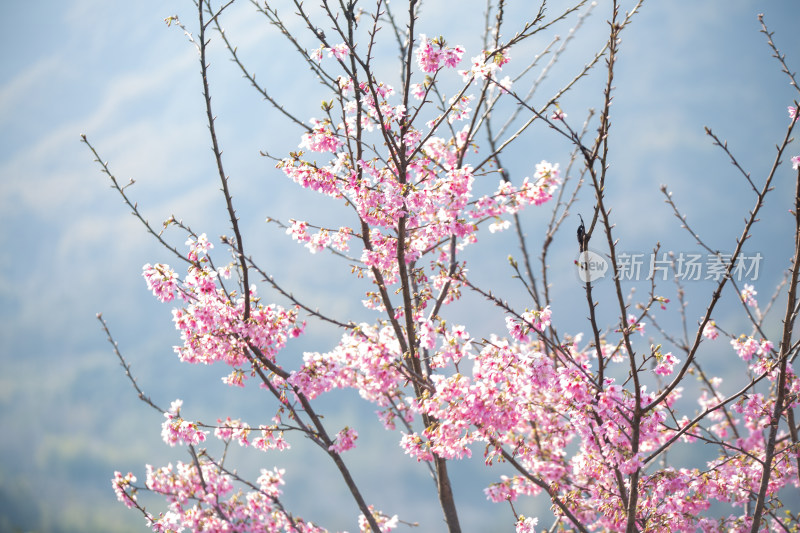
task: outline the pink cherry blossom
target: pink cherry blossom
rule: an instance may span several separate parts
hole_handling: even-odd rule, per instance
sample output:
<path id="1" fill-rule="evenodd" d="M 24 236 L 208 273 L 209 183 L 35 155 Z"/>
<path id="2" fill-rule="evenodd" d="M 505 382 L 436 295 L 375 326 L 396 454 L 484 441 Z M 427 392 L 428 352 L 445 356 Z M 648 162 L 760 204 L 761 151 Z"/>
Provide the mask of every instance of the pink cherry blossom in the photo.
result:
<path id="1" fill-rule="evenodd" d="M 658 353 L 657 360 L 657 364 L 654 370 L 654 374 L 666 376 L 671 374 L 675 365 L 680 363 L 680 359 L 676 358 L 672 353 L 667 353 L 662 355 Z"/>
<path id="2" fill-rule="evenodd" d="M 329 446 L 329 450 L 339 453 L 355 448 L 355 442 L 358 437 L 357 430 L 347 427 L 337 433 L 333 444 Z"/>
<path id="3" fill-rule="evenodd" d="M 177 286 L 178 274 L 167 265 L 163 264 L 150 265 L 149 263 L 143 266 L 143 276 L 147 284 L 148 289 L 162 302 L 168 302 L 174 299 Z"/>
<path id="4" fill-rule="evenodd" d="M 285 440 L 283 432 L 263 425 L 259 427 L 261 432 L 260 436 L 253 440 L 253 446 L 258 449 L 264 451 L 273 450 L 282 451 L 292 448 L 289 442 Z"/>
<path id="5" fill-rule="evenodd" d="M 470 70 L 460 71 L 464 82 L 468 82 L 473 80 L 478 81 L 486 80 L 487 78 L 497 82 L 496 75 L 502 68 L 506 64 L 510 61 L 510 52 L 508 48 L 502 51 L 498 51 L 491 53 L 484 51 L 478 56 L 472 57 Z M 503 85 L 509 84 L 506 81 Z"/>
<path id="6" fill-rule="evenodd" d="M 716 322 L 712 321 L 707 322 L 704 327 L 702 332 L 703 336 L 711 340 L 718 339 L 719 333 L 716 327 Z"/>
<path id="7" fill-rule="evenodd" d="M 645 324 L 644 322 L 639 322 L 635 315 L 629 314 L 627 320 L 628 324 L 633 331 L 638 331 L 642 337 L 644 336 Z"/>
<path id="8" fill-rule="evenodd" d="M 216 423 L 220 425 L 215 429 L 214 434 L 218 439 L 225 441 L 234 441 L 238 442 L 240 446 L 246 447 L 250 445 L 249 438 L 251 430 L 250 426 L 240 420 L 233 420 L 228 417 L 224 420 L 218 419 Z"/>
<path id="9" fill-rule="evenodd" d="M 410 434 L 403 434 L 400 443 L 401 448 L 405 451 L 405 453 L 414 457 L 419 461 L 432 461 L 434 457 L 430 450 L 428 442 L 423 440 L 420 436 L 415 433 Z"/>
<path id="10" fill-rule="evenodd" d="M 172 402 L 169 410 L 164 414 L 165 420 L 162 425 L 162 440 L 171 446 L 180 445 L 193 445 L 205 441 L 207 431 L 200 430 L 197 424 L 183 419 L 180 415 L 180 410 L 183 402 L 179 399 Z"/>
<path id="11" fill-rule="evenodd" d="M 551 311 L 549 306 L 539 311 L 527 311 L 521 315 L 521 319 L 517 320 L 512 317 L 506 317 L 506 326 L 510 335 L 516 340 L 521 342 L 529 340 L 529 336 L 532 330 L 540 332 L 551 324 Z"/>
<path id="12" fill-rule="evenodd" d="M 451 112 L 448 116 L 448 122 L 452 124 L 454 121 L 463 120 L 469 117 L 469 113 L 473 110 L 468 106 L 474 97 L 471 95 L 466 95 L 457 99 L 453 97 L 450 102 L 451 108 Z"/>
<path id="13" fill-rule="evenodd" d="M 511 227 L 511 223 L 510 220 L 498 220 L 493 222 L 489 225 L 488 229 L 490 233 L 494 233 L 502 231 L 507 229 Z"/>
<path id="14" fill-rule="evenodd" d="M 398 527 L 399 519 L 397 515 L 389 516 L 382 512 L 377 510 L 373 506 L 369 506 L 369 509 L 381 529 L 382 533 L 391 531 Z M 359 530 L 363 533 L 369 533 L 372 531 L 366 519 L 363 514 L 358 517 Z"/>
<path id="15" fill-rule="evenodd" d="M 421 71 L 427 73 L 433 73 L 443 67 L 453 68 L 458 65 L 464 53 L 463 47 L 459 46 L 452 48 L 444 46 L 442 39 L 438 38 L 430 40 L 422 33 L 419 37 L 419 45 L 416 51 L 417 63 Z"/>
<path id="16" fill-rule="evenodd" d="M 312 132 L 303 135 L 299 147 L 303 148 L 316 152 L 336 152 L 342 145 L 344 141 L 338 137 L 332 129 L 329 121 L 325 120 L 321 120 L 311 118 Z"/>
<path id="17" fill-rule="evenodd" d="M 137 500 L 136 493 L 128 493 L 128 487 L 137 481 L 137 478 L 130 472 L 124 476 L 118 471 L 116 471 L 112 480 L 112 485 L 118 500 L 129 508 L 135 507 Z"/>
<path id="18" fill-rule="evenodd" d="M 745 284 L 741 292 L 741 296 L 742 300 L 746 302 L 748 306 L 757 308 L 758 304 L 755 298 L 757 291 L 755 291 L 753 285 Z"/>
<path id="19" fill-rule="evenodd" d="M 420 44 L 416 51 L 417 61 L 420 70 L 424 72 L 434 72 L 439 68 L 440 56 L 438 51 L 432 42 L 431 43 L 423 33 L 419 38 Z"/>
<path id="20" fill-rule="evenodd" d="M 308 227 L 306 222 L 294 220 L 293 219 L 289 221 L 291 225 L 287 228 L 286 233 L 292 237 L 292 239 L 296 240 L 300 242 L 307 242 L 311 240 L 311 237 L 308 235 L 307 230 Z"/>
<path id="21" fill-rule="evenodd" d="M 745 361 L 750 361 L 754 355 L 765 355 L 772 347 L 772 342 L 765 340 L 761 342 L 756 341 L 753 337 L 749 337 L 742 335 L 736 339 L 731 340 L 731 344 L 739 356 Z"/>
<path id="22" fill-rule="evenodd" d="M 519 515 L 517 519 L 516 528 L 516 533 L 536 533 L 535 527 L 538 523 L 538 518 L 532 517 L 526 517 L 523 515 Z"/>
<path id="23" fill-rule="evenodd" d="M 205 233 L 197 236 L 197 240 L 190 238 L 185 243 L 189 248 L 189 252 L 186 256 L 191 260 L 196 262 L 208 254 L 209 250 L 213 248 L 213 244 L 209 242 Z"/>
<path id="24" fill-rule="evenodd" d="M 345 43 L 340 43 L 328 49 L 328 53 L 329 57 L 334 57 L 338 60 L 342 60 L 349 55 L 349 46 Z"/>

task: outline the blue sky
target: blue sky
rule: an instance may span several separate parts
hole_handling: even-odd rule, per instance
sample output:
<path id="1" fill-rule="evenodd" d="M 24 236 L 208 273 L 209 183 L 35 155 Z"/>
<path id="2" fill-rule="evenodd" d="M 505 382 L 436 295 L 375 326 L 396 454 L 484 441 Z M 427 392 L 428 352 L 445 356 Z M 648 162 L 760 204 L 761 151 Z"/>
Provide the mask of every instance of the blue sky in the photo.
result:
<path id="1" fill-rule="evenodd" d="M 5 7 L 0 26 L 0 250 L 0 422 L 0 530 L 13 526 L 44 531 L 143 531 L 143 520 L 116 503 L 108 481 L 116 468 L 143 476 L 144 464 L 186 459 L 182 452 L 160 443 L 160 417 L 135 398 L 94 317 L 101 310 L 145 389 L 163 406 L 179 396 L 205 421 L 240 411 L 258 417 L 258 391 L 230 391 L 219 384 L 220 369 L 179 366 L 170 348 L 177 342 L 168 307 L 152 302 L 140 277 L 143 263 L 169 260 L 122 204 L 78 138 L 84 132 L 123 183 L 135 178 L 131 193 L 152 223 L 174 214 L 210 237 L 229 233 L 208 146 L 194 49 L 176 28 L 167 28 L 162 19 L 177 12 L 190 24 L 193 12 L 191 2 L 77 0 L 17 3 Z M 675 252 L 696 250 L 661 199 L 658 184 L 667 183 L 688 215 L 719 249 L 729 249 L 754 198 L 743 181 L 702 131 L 706 124 L 726 140 L 757 182 L 763 181 L 788 121 L 786 108 L 798 95 L 772 57 L 755 15 L 762 9 L 778 45 L 796 71 L 800 62 L 800 38 L 794 1 L 647 2 L 622 39 L 613 108 L 611 195 L 623 249 L 649 251 L 657 240 Z M 300 131 L 267 106 L 217 48 L 212 57 L 211 82 L 228 171 L 249 247 L 270 271 L 301 295 L 344 316 L 364 316 L 358 298 L 346 298 L 328 282 L 337 263 L 304 252 L 263 219 L 316 216 L 318 221 L 335 220 L 337 209 L 288 183 L 258 151 L 282 155 L 298 146 Z M 316 115 L 323 93 L 249 3 L 233 7 L 223 24 L 245 58 L 281 99 L 304 120 Z M 329 466 L 307 459 L 303 444 L 285 458 L 241 455 L 242 463 L 255 468 L 285 462 L 296 492 L 288 494 L 304 511 L 333 528 L 354 528 L 355 511 L 342 514 L 341 486 Z M 427 483 L 423 472 L 398 452 L 388 467 L 380 446 L 353 465 L 388 512 L 419 511 L 412 519 L 439 527 L 431 494 L 416 494 L 415 483 Z M 793 176 L 786 157 L 772 198 L 749 249 L 766 255 L 758 290 L 766 296 L 786 265 Z M 468 57 L 477 54 L 483 2 L 468 3 L 458 21 L 447 13 L 448 2 L 429 1 L 424 6 L 420 31 L 466 45 Z M 542 95 L 575 73 L 602 44 L 608 5 L 602 0 L 542 88 Z M 566 164 L 564 143 L 542 129 L 509 155 L 508 165 L 524 177 L 541 158 Z M 480 490 L 493 476 L 466 466 L 455 474 L 467 489 L 458 496 L 471 504 L 465 513 L 485 531 L 495 514 L 510 524 L 510 512 L 483 506 Z M 554 314 L 579 331 L 585 311 L 565 269 L 556 269 Z M 600 107 L 599 71 L 560 103 L 577 125 L 589 107 Z M 506 252 L 496 261 L 474 257 L 476 276 L 492 280 L 504 268 Z M 552 261 L 570 263 L 574 237 L 571 225 L 555 246 Z M 331 333 L 320 329 L 297 343 L 296 351 L 326 349 Z M 343 396 L 329 418 L 344 422 L 363 413 Z M 374 468 L 390 468 L 403 482 L 390 489 L 368 476 Z M 363 434 L 385 447 L 395 440 L 364 422 Z M 576 208 L 587 216 L 592 200 L 584 195 Z M 703 284 L 696 284 L 693 305 L 702 301 Z M 388 52 L 385 70 L 390 76 L 395 53 Z M 536 239 L 537 216 L 531 216 L 529 233 Z M 344 275 L 334 278 L 337 289 L 349 283 Z M 531 45 L 531 52 L 547 43 L 544 39 Z M 565 37 L 570 25 L 556 28 Z M 796 142 L 789 155 L 800 153 Z"/>

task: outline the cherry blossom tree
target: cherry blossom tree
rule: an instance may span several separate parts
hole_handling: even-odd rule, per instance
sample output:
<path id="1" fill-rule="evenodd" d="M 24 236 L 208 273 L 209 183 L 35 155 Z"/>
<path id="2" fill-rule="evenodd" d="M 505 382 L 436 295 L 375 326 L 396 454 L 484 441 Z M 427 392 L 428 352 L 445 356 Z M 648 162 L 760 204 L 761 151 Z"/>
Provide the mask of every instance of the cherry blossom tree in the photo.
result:
<path id="1" fill-rule="evenodd" d="M 475 460 L 512 467 L 514 475 L 500 476 L 484 492 L 515 530 L 638 531 L 796 531 L 800 524 L 797 512 L 781 510 L 783 493 L 798 489 L 798 429 L 794 414 L 800 386 L 795 374 L 800 211 L 791 213 L 795 238 L 786 278 L 768 304 L 734 275 L 777 176 L 792 174 L 800 198 L 800 157 L 787 154 L 798 115 L 793 102 L 770 169 L 758 180 L 743 169 L 725 142 L 709 129 L 705 131 L 751 186 L 754 199 L 731 253 L 724 256 L 701 238 L 663 185 L 664 199 L 686 229 L 717 261 L 721 273 L 698 322 L 684 316 L 684 291 L 677 280 L 677 302 L 672 302 L 654 275 L 645 299 L 633 302 L 623 276 L 612 208 L 616 199 L 607 194 L 615 70 L 625 31 L 643 3 L 577 1 L 567 8 L 531 4 L 529 20 L 508 20 L 506 1 L 488 2 L 481 50 L 417 32 L 420 2 L 323 2 L 315 9 L 294 0 L 290 21 L 269 2 L 251 1 L 256 12 L 285 37 L 328 94 L 317 117 L 293 115 L 258 82 L 221 26 L 230 2 L 195 1 L 193 19 L 169 16 L 165 23 L 182 29 L 197 51 L 214 164 L 233 234 L 217 241 L 173 217 L 154 228 L 84 135 L 83 139 L 120 195 L 148 230 L 174 257 L 176 263 L 143 266 L 144 283 L 157 299 L 170 305 L 181 340 L 175 351 L 182 362 L 225 367 L 223 382 L 232 387 L 261 387 L 275 407 L 263 420 L 247 422 L 234 415 L 210 425 L 192 418 L 190 402 L 159 406 L 140 388 L 101 314 L 97 315 L 140 398 L 163 414 L 162 435 L 166 444 L 187 448 L 186 461 L 147 469 L 143 481 L 118 471 L 111 482 L 120 502 L 142 514 L 153 531 L 325 531 L 287 508 L 282 499 L 283 469 L 269 464 L 254 481 L 244 478 L 215 451 L 233 442 L 263 451 L 288 449 L 296 436 L 310 439 L 337 469 L 352 500 L 353 517 L 362 531 L 390 531 L 415 519 L 373 507 L 345 461 L 359 452 L 358 423 L 334 428 L 323 418 L 321 398 L 334 389 L 353 389 L 375 408 L 386 430 L 396 433 L 400 447 L 430 473 L 448 531 L 463 530 L 448 468 L 453 461 Z M 310 253 L 330 253 L 341 259 L 342 267 L 371 285 L 366 294 L 348 294 L 374 313 L 371 323 L 328 314 L 273 278 L 248 251 L 236 212 L 217 135 L 207 52 L 212 43 L 225 47 L 244 76 L 298 131 L 299 150 L 278 157 L 263 153 L 286 178 L 350 209 L 338 227 L 325 227 L 312 220 L 269 220 Z M 574 312 L 588 315 L 584 331 L 563 332 L 552 309 L 548 251 L 556 235 L 571 234 L 578 217 L 570 211 L 581 196 L 594 205 L 578 231 L 574 269 L 586 296 Z M 546 56 L 556 59 L 565 44 L 550 35 L 554 24 L 566 21 L 576 29 L 592 9 L 608 19 L 606 41 L 556 93 L 543 96 L 536 88 L 550 66 L 539 63 Z M 528 304 L 521 309 L 473 278 L 463 255 L 499 230 L 515 233 L 519 246 L 508 261 Z M 501 163 L 510 146 L 525 140 L 536 127 L 572 146 L 572 158 L 558 162 L 541 153 L 526 175 L 515 176 Z M 466 292 L 493 304 L 507 327 L 484 337 L 470 334 L 478 326 L 449 319 Z M 723 394 L 720 379 L 704 370 L 709 347 L 728 343 L 746 380 L 740 391 Z M 605 76 L 599 110 L 562 109 L 558 102 L 593 70 Z M 298 355 L 291 342 L 321 321 L 340 329 L 339 342 Z M 724 291 L 734 291 L 753 332 L 734 331 L 715 319 Z M 685 467 L 666 453 L 679 443 L 716 450 L 704 469 Z M 385 40 L 396 41 L 399 86 L 380 78 L 375 49 Z M 516 512 L 514 501 L 541 495 L 549 500 L 551 516 L 526 517 Z M 608 301 L 599 301 L 590 253 L 607 264 Z M 795 87 L 797 82 L 762 20 L 762 30 L 780 66 Z M 522 211 L 550 210 L 545 227 L 525 227 Z M 772 306 L 782 309 L 779 337 L 770 339 L 766 332 Z M 527 233 L 544 235 L 537 272 Z M 146 491 L 162 497 L 164 508 L 143 504 L 138 496 Z M 661 315 L 680 316 L 678 332 L 659 326 Z M 543 53 L 529 55 L 528 43 L 544 36 L 548 43 Z M 717 502 L 728 504 L 738 512 L 717 514 Z M 645 329 L 663 342 L 644 344 Z"/>

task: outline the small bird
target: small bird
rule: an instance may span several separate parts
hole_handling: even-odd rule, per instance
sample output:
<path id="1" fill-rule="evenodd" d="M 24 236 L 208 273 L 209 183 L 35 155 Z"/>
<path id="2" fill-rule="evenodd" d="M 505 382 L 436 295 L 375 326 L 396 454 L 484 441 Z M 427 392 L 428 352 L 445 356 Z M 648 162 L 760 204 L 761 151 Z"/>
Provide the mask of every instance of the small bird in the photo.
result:
<path id="1" fill-rule="evenodd" d="M 585 249 L 585 227 L 584 222 L 581 215 L 579 215 L 581 222 L 577 230 L 577 237 L 579 244 L 579 251 L 584 253 Z"/>

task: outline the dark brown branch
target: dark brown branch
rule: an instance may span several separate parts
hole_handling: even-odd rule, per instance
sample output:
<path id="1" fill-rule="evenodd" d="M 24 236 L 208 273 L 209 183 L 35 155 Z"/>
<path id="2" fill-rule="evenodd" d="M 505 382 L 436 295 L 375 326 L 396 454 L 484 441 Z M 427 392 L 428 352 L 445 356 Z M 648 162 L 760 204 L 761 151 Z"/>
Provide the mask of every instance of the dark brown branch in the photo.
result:
<path id="1" fill-rule="evenodd" d="M 118 343 L 114 340 L 105 320 L 103 318 L 101 313 L 98 312 L 96 316 L 107 336 L 107 339 L 112 346 L 114 352 L 120 361 L 120 363 L 125 370 L 125 374 L 136 391 L 138 398 L 162 414 L 166 413 L 166 411 L 154 403 L 149 396 L 145 395 L 141 388 L 140 388 L 132 374 L 130 365 L 125 359 L 119 350 Z"/>
<path id="2" fill-rule="evenodd" d="M 250 290 L 248 269 L 244 252 L 244 247 L 237 216 L 232 203 L 232 198 L 228 186 L 228 178 L 224 171 L 222 160 L 222 153 L 218 143 L 215 127 L 215 118 L 212 111 L 210 90 L 208 80 L 208 64 L 206 60 L 206 53 L 208 42 L 205 35 L 206 27 L 204 20 L 204 5 L 212 13 L 209 0 L 198 0 L 199 38 L 197 45 L 199 49 L 202 81 L 207 120 L 216 166 L 218 172 L 227 209 L 236 240 L 235 247 L 238 253 L 238 258 L 241 270 L 242 280 L 242 291 L 244 298 L 244 321 L 250 320 Z"/>
<path id="3" fill-rule="evenodd" d="M 797 298 L 798 281 L 800 277 L 800 212 L 796 212 L 795 217 L 795 247 L 788 290 L 786 309 L 783 321 L 782 337 L 778 355 L 779 374 L 776 386 L 774 406 L 769 425 L 769 435 L 766 443 L 765 456 L 760 485 L 753 517 L 753 524 L 750 533 L 757 533 L 760 529 L 761 519 L 765 509 L 767 492 L 772 473 L 772 462 L 775 455 L 776 441 L 780 423 L 787 401 L 787 364 L 792 342 L 793 327 L 797 316 L 795 309 Z M 796 180 L 796 189 L 795 198 L 800 199 L 800 170 L 798 170 Z M 793 436 L 796 441 L 796 429 Z"/>
<path id="4" fill-rule="evenodd" d="M 132 214 L 137 217 L 149 233 L 157 239 L 163 246 L 174 254 L 180 259 L 190 264 L 196 263 L 177 250 L 178 249 L 165 241 L 162 235 L 163 231 L 157 232 L 144 217 L 138 208 L 138 203 L 132 202 L 124 190 L 135 183 L 132 178 L 126 186 L 120 186 L 115 176 L 111 173 L 107 163 L 102 160 L 95 149 L 88 140 L 85 134 L 81 134 L 81 141 L 87 145 L 92 152 L 97 163 L 101 165 L 101 172 L 107 175 L 112 180 L 112 187 L 119 192 L 125 202 L 132 210 Z"/>
<path id="5" fill-rule="evenodd" d="M 249 72 L 238 56 L 238 49 L 231 44 L 228 39 L 224 30 L 220 25 L 218 19 L 215 19 L 215 28 L 223 40 L 231 56 L 231 60 L 239 67 L 243 74 L 243 77 L 247 79 L 256 90 L 277 110 L 293 122 L 303 128 L 308 132 L 312 131 L 309 126 L 289 112 L 268 93 L 265 87 L 256 82 L 256 75 Z"/>

